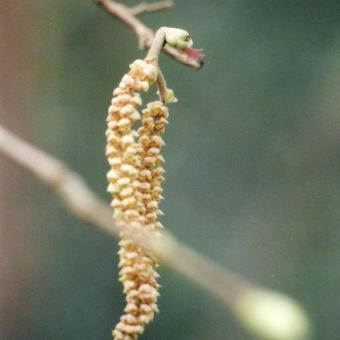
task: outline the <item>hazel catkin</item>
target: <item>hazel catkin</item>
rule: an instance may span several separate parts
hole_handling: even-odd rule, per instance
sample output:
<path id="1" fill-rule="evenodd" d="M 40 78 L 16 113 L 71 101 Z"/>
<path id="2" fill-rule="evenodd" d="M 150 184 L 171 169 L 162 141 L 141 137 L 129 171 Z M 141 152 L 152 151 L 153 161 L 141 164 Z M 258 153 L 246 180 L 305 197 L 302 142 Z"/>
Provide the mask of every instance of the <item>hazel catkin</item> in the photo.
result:
<path id="1" fill-rule="evenodd" d="M 121 241 L 119 243 L 120 270 L 119 279 L 122 283 L 127 303 L 124 314 L 112 332 L 114 340 L 129 340 L 136 339 L 138 334 L 142 333 L 145 325 L 153 319 L 154 313 L 158 311 L 157 304 L 158 290 L 156 264 L 154 257 L 139 245 L 132 240 L 125 228 L 134 228 L 140 231 L 144 230 L 158 236 L 159 230 L 163 228 L 157 218 L 163 214 L 158 208 L 162 191 L 161 184 L 164 180 L 162 165 L 165 161 L 159 152 L 164 145 L 162 137 L 168 116 L 168 111 L 162 102 L 156 101 L 148 104 L 141 117 L 138 108 L 142 103 L 139 92 L 146 92 L 156 79 L 158 74 L 157 67 L 143 60 L 137 60 L 130 65 L 130 71 L 124 75 L 119 85 L 113 92 L 113 98 L 108 109 L 106 137 L 107 138 L 106 153 L 110 167 L 107 177 L 109 183 L 107 189 L 113 196 L 111 205 L 114 209 L 114 219 L 120 230 Z M 142 124 L 138 131 L 133 129 L 133 123 L 142 118 Z"/>

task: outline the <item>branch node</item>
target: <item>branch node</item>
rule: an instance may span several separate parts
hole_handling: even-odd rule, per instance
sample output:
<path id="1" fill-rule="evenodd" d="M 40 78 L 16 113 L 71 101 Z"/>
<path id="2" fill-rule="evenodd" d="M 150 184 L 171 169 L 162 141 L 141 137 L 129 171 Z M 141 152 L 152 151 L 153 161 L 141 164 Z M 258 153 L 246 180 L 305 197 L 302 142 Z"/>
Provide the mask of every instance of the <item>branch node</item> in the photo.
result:
<path id="1" fill-rule="evenodd" d="M 136 16 L 136 8 L 137 6 L 137 14 L 158 10 L 162 10 L 172 8 L 169 5 L 169 1 L 165 1 L 152 4 L 143 4 L 130 8 L 118 2 L 109 0 L 92 0 L 102 7 L 108 13 L 117 18 L 131 29 L 138 38 L 138 44 L 140 49 L 145 49 L 150 47 L 154 38 L 154 34 L 152 30 L 142 23 Z M 200 69 L 201 63 L 197 60 L 188 58 L 185 54 L 180 53 L 177 49 L 166 46 L 161 50 L 168 54 L 178 61 L 195 69 Z M 146 7 L 149 10 L 145 10 Z"/>

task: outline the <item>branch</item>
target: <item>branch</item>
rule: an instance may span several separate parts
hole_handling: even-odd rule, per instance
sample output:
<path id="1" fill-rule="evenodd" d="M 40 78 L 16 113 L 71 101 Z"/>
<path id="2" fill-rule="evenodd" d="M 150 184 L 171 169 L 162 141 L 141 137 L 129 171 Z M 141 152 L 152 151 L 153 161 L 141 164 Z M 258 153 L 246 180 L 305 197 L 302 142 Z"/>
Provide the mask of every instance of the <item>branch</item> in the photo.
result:
<path id="1" fill-rule="evenodd" d="M 303 310 L 295 301 L 283 295 L 256 287 L 228 271 L 175 239 L 170 233 L 164 232 L 161 238 L 151 240 L 144 235 L 137 235 L 136 239 L 143 246 L 151 249 L 159 260 L 207 290 L 225 304 L 243 324 L 247 327 L 250 332 L 258 335 L 265 339 L 289 340 L 308 339 L 310 328 L 309 322 Z M 79 175 L 72 171 L 60 161 L 26 142 L 0 126 L 0 152 L 31 172 L 39 179 L 57 192 L 67 206 L 78 218 L 95 226 L 113 236 L 118 237 L 118 229 L 114 224 L 111 215 L 111 208 L 93 193 Z"/>
<path id="2" fill-rule="evenodd" d="M 154 32 L 140 21 L 141 20 L 137 19 L 135 13 L 137 7 L 137 15 L 139 11 L 140 12 L 151 11 L 150 8 L 156 8 L 159 10 L 169 8 L 169 5 L 167 1 L 159 3 L 153 4 L 142 4 L 138 6 L 130 8 L 122 4 L 115 1 L 107 0 L 93 0 L 98 4 L 110 14 L 116 17 L 130 28 L 134 32 L 138 39 L 140 49 L 149 48 L 154 38 Z M 195 69 L 199 69 L 201 66 L 200 62 L 191 58 L 187 58 L 186 54 L 182 53 L 176 49 L 168 46 L 163 47 L 164 52 L 172 56 L 176 60 Z M 144 10 L 140 11 L 143 6 Z M 163 5 L 167 2 L 167 6 Z"/>
<path id="3" fill-rule="evenodd" d="M 96 197 L 83 180 L 78 174 L 72 171 L 60 161 L 30 144 L 26 142 L 0 126 L 0 152 L 28 170 L 44 183 L 50 187 L 58 193 L 70 211 L 83 221 L 89 222 L 112 236 L 119 237 L 119 232 L 112 218 L 112 208 L 102 200 Z M 216 289 L 216 282 L 221 282 L 221 287 L 226 285 L 232 289 L 228 289 L 227 293 L 228 297 L 222 298 L 227 300 L 232 301 L 231 290 L 234 294 L 240 287 L 245 285 L 240 281 L 233 278 L 231 281 L 222 268 L 218 268 L 208 260 L 182 245 L 178 242 L 169 233 L 165 233 L 164 237 L 151 243 L 141 237 L 144 246 L 152 248 L 160 259 L 176 270 L 200 283 L 201 282 L 210 281 L 210 288 L 208 283 L 202 283 L 208 290 L 215 291 L 216 295 L 224 295 L 220 290 Z M 201 268 L 195 274 L 198 267 Z M 202 275 L 205 271 L 207 275 Z M 180 256 L 181 261 L 177 260 Z"/>
<path id="4" fill-rule="evenodd" d="M 97 197 L 88 187 L 79 175 L 73 172 L 60 161 L 22 140 L 0 126 L 0 152 L 31 172 L 44 183 L 58 193 L 68 208 L 80 219 L 91 223 L 98 226 L 108 233 L 118 237 L 118 229 L 113 225 L 112 214 L 112 209 L 102 200 Z"/>

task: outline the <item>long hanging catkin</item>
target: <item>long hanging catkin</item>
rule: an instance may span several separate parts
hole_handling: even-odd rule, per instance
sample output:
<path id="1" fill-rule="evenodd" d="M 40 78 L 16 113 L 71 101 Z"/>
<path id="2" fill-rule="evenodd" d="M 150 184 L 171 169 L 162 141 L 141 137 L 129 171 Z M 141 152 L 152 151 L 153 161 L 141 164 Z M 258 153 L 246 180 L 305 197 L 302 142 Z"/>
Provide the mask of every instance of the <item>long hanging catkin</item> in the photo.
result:
<path id="1" fill-rule="evenodd" d="M 153 319 L 153 315 L 157 310 L 158 285 L 156 281 L 157 277 L 155 259 L 133 240 L 129 236 L 131 229 L 142 230 L 155 234 L 163 226 L 155 220 L 162 214 L 158 208 L 158 204 L 161 198 L 161 183 L 164 179 L 162 175 L 164 170 L 160 167 L 164 160 L 159 153 L 164 143 L 161 137 L 168 114 L 167 109 L 160 100 L 149 104 L 143 112 L 142 125 L 138 131 L 133 130 L 132 124 L 141 118 L 137 108 L 142 102 L 140 96 L 136 91 L 145 92 L 156 79 L 158 72 L 155 66 L 143 60 L 137 60 L 130 65 L 130 72 L 123 77 L 118 88 L 114 90 L 112 104 L 109 108 L 107 120 L 108 126 L 106 133 L 107 141 L 106 154 L 111 168 L 107 175 L 109 184 L 107 189 L 114 197 L 111 205 L 114 209 L 114 218 L 121 231 L 121 237 L 119 254 L 120 280 L 123 285 L 127 303 L 125 312 L 113 332 L 114 340 L 125 340 L 136 339 L 137 335 L 142 333 L 145 325 Z M 129 226 L 129 232 L 124 232 L 124 226 Z"/>
<path id="2" fill-rule="evenodd" d="M 158 55 L 165 44 L 177 49 L 191 58 L 198 59 L 203 56 L 200 50 L 192 50 L 193 43 L 189 34 L 184 30 L 175 28 L 161 27 L 157 32 L 145 60 L 135 60 L 130 66 L 130 71 L 124 75 L 118 87 L 114 90 L 111 104 L 108 110 L 106 135 L 107 139 L 106 154 L 111 168 L 107 175 L 109 183 L 107 190 L 114 196 L 111 205 L 114 209 L 113 217 L 120 231 L 119 255 L 120 279 L 123 285 L 127 303 L 124 314 L 112 332 L 114 340 L 134 340 L 144 331 L 144 326 L 152 320 L 157 309 L 158 286 L 157 281 L 156 262 L 151 252 L 139 245 L 131 235 L 144 233 L 151 237 L 158 237 L 162 224 L 156 219 L 163 214 L 158 208 L 162 191 L 161 184 L 164 180 L 163 175 L 164 171 L 162 167 L 164 160 L 159 152 L 164 144 L 162 137 L 168 117 L 168 111 L 164 103 L 177 101 L 172 90 L 167 89 L 163 76 L 158 67 Z M 142 125 L 137 131 L 133 129 L 133 124 L 142 117 L 136 108 L 142 104 L 139 92 L 146 92 L 156 79 L 160 101 L 149 103 L 143 111 Z"/>

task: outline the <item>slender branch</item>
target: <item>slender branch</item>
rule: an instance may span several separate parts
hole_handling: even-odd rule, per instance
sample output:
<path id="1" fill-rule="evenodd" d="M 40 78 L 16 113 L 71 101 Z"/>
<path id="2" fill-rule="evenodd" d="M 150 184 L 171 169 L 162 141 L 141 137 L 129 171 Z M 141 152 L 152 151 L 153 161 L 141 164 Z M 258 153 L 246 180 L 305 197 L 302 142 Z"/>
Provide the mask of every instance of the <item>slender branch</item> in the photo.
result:
<path id="1" fill-rule="evenodd" d="M 173 6 L 173 2 L 171 1 L 159 1 L 161 2 L 156 2 L 151 4 L 145 3 L 140 3 L 140 4 L 130 8 L 131 13 L 135 16 L 150 12 L 156 11 L 163 10 L 171 9 Z"/>
<path id="2" fill-rule="evenodd" d="M 77 217 L 86 222 L 89 222 L 107 233 L 116 237 L 119 237 L 118 229 L 115 225 L 112 218 L 112 208 L 106 203 L 95 195 L 79 175 L 70 169 L 60 161 L 21 139 L 12 133 L 0 126 L 0 153 L 11 159 L 31 172 L 39 179 L 58 193 L 63 200 L 65 204 Z M 152 248 L 156 255 L 162 261 L 185 276 L 193 280 L 212 292 L 218 297 L 224 296 L 225 301 L 232 301 L 236 292 L 241 287 L 247 285 L 229 274 L 223 269 L 201 255 L 181 244 L 169 233 L 165 233 L 160 239 L 150 241 L 145 235 L 140 235 L 136 236 L 139 242 L 142 242 L 145 247 Z"/>
<path id="3" fill-rule="evenodd" d="M 43 182 L 58 193 L 68 208 L 80 219 L 91 223 L 98 226 L 105 231 L 115 236 L 118 236 L 118 231 L 113 222 L 112 217 L 112 210 L 104 201 L 100 199 L 92 192 L 79 175 L 73 172 L 60 161 L 26 142 L 0 126 L 0 152 L 31 172 Z"/>
<path id="4" fill-rule="evenodd" d="M 187 246 L 178 241 L 168 232 L 164 232 L 161 238 L 150 238 L 140 233 L 133 236 L 142 246 L 151 250 L 158 258 L 162 262 L 210 292 L 232 310 L 234 316 L 246 326 L 251 333 L 259 336 L 264 339 L 291 340 L 308 339 L 310 334 L 310 323 L 304 311 L 294 300 L 281 294 L 275 293 L 255 286 L 238 277 Z M 109 234 L 118 237 L 118 229 L 114 224 L 111 215 L 111 208 L 91 191 L 79 175 L 72 171 L 60 161 L 26 142 L 0 126 L 0 152 L 33 173 L 36 177 L 56 191 L 63 200 L 66 206 L 78 217 L 82 220 L 90 223 Z"/>
<path id="5" fill-rule="evenodd" d="M 120 3 L 114 1 L 108 0 L 93 0 L 103 7 L 107 12 L 116 17 L 125 24 L 134 32 L 137 37 L 139 41 L 139 48 L 142 49 L 147 48 L 151 45 L 153 38 L 153 31 L 146 26 L 131 13 L 130 8 Z"/>
<path id="6" fill-rule="evenodd" d="M 98 4 L 110 14 L 116 17 L 125 24 L 134 32 L 138 39 L 140 49 L 149 48 L 154 38 L 154 34 L 152 30 L 145 25 L 137 18 L 133 12 L 133 7 L 132 9 L 122 4 L 115 1 L 107 0 L 93 0 Z M 162 51 L 172 56 L 176 60 L 195 69 L 199 69 L 201 67 L 201 63 L 196 60 L 191 58 L 187 58 L 187 56 L 176 49 L 168 46 L 165 46 Z"/>

